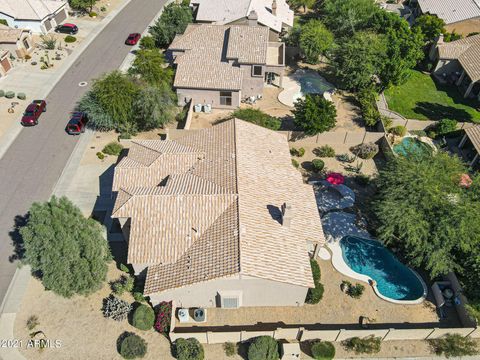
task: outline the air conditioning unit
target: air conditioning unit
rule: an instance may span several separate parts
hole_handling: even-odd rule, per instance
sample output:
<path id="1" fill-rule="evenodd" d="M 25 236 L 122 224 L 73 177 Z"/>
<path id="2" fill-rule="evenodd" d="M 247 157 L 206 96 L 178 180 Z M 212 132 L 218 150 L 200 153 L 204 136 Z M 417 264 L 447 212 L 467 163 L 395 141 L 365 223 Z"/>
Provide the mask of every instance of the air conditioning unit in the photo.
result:
<path id="1" fill-rule="evenodd" d="M 199 309 L 195 309 L 194 314 L 194 320 L 197 322 L 206 322 L 207 317 L 206 313 L 206 309 L 202 308 L 197 308 Z"/>
<path id="2" fill-rule="evenodd" d="M 206 113 L 210 113 L 212 108 L 211 105 L 212 104 L 207 104 L 203 105 L 203 111 Z"/>
<path id="3" fill-rule="evenodd" d="M 188 308 L 180 308 L 178 311 L 178 316 L 180 323 L 186 323 L 190 321 L 189 313 Z"/>
<path id="4" fill-rule="evenodd" d="M 194 107 L 194 112 L 202 112 L 202 104 L 195 104 Z"/>

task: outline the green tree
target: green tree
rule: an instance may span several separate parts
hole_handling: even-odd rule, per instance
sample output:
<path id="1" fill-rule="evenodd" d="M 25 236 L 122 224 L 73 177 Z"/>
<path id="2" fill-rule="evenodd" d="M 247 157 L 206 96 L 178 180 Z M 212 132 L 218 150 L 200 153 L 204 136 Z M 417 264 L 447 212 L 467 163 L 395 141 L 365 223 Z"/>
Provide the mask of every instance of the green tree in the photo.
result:
<path id="1" fill-rule="evenodd" d="M 136 75 L 146 82 L 151 85 L 157 85 L 163 83 L 171 84 L 173 77 L 173 69 L 170 67 L 166 67 L 165 59 L 162 53 L 157 49 L 141 49 L 137 51 L 136 56 L 128 72 L 132 75 Z"/>
<path id="2" fill-rule="evenodd" d="M 316 1 L 317 0 L 290 0 L 289 3 L 290 7 L 296 10 L 301 7 L 303 8 L 303 12 L 307 12 L 306 11 L 307 8 L 311 8 L 315 5 Z"/>
<path id="3" fill-rule="evenodd" d="M 193 14 L 188 1 L 185 1 L 180 4 L 172 3 L 164 7 L 164 9 L 161 15 L 154 25 L 149 28 L 149 32 L 155 40 L 157 47 L 164 48 L 168 47 L 174 38 L 176 34 L 182 34 L 189 23 L 193 22 Z"/>
<path id="4" fill-rule="evenodd" d="M 378 235 L 385 243 L 402 251 L 409 264 L 415 267 L 423 266 L 433 277 L 457 270 L 459 274 L 468 274 L 472 279 L 480 276 L 480 254 L 478 250 L 480 243 L 480 204 L 476 190 L 478 178 L 474 179 L 473 189 L 465 189 L 459 185 L 461 175 L 468 171 L 460 159 L 443 152 L 432 155 L 419 155 L 411 154 L 407 157 L 400 156 L 392 159 L 380 173 L 377 185 L 379 190 L 374 208 L 378 226 Z"/>
<path id="5" fill-rule="evenodd" d="M 140 46 L 140 49 L 154 49 L 156 48 L 155 41 L 152 36 L 148 36 L 148 35 L 141 38 L 139 46 Z"/>
<path id="6" fill-rule="evenodd" d="M 273 337 L 269 336 L 260 336 L 255 338 L 249 346 L 248 350 L 248 354 L 247 356 L 248 360 L 275 360 L 279 359 L 278 343 Z"/>
<path id="7" fill-rule="evenodd" d="M 314 19 L 312 19 L 302 26 L 299 41 L 300 48 L 305 56 L 307 63 L 314 64 L 318 63 L 320 55 L 325 55 L 332 45 L 334 40 L 333 34 L 327 29 L 321 21 Z"/>
<path id="8" fill-rule="evenodd" d="M 197 339 L 193 338 L 184 339 L 180 338 L 175 341 L 175 348 L 176 358 L 179 360 L 204 360 L 204 350 L 202 345 Z"/>
<path id="9" fill-rule="evenodd" d="M 444 20 L 439 18 L 436 15 L 424 14 L 417 18 L 415 22 L 414 27 L 420 29 L 424 36 L 426 42 L 429 44 L 433 43 L 437 37 L 441 34 L 446 32 L 445 28 L 445 24 Z"/>
<path id="10" fill-rule="evenodd" d="M 432 339 L 428 341 L 436 355 L 440 356 L 443 355 L 448 358 L 453 357 L 471 356 L 479 354 L 476 342 L 472 339 L 459 334 L 447 334 L 445 337 L 437 339 Z"/>
<path id="11" fill-rule="evenodd" d="M 50 201 L 42 203 L 35 203 L 30 207 L 27 224 L 19 230 L 24 242 L 25 260 L 31 267 L 33 272 L 39 274 L 45 288 L 65 297 L 70 297 L 75 294 L 87 295 L 99 289 L 106 278 L 107 264 L 111 257 L 107 242 L 102 234 L 102 228 L 95 220 L 85 218 L 78 207 L 65 197 L 60 198 L 52 197 Z"/>
<path id="12" fill-rule="evenodd" d="M 105 112 L 102 106 L 99 102 L 95 96 L 94 92 L 90 90 L 82 97 L 78 104 L 78 109 L 88 114 L 90 120 L 89 121 L 88 126 L 92 127 L 100 131 L 107 131 L 111 130 L 116 129 L 117 125 L 115 119 Z"/>
<path id="13" fill-rule="evenodd" d="M 136 125 L 139 130 L 149 130 L 162 127 L 174 118 L 176 110 L 176 96 L 169 85 L 164 83 L 157 86 L 147 86 L 141 89 L 140 92 L 136 98 L 133 105 L 135 115 Z"/>
<path id="14" fill-rule="evenodd" d="M 332 129 L 336 123 L 336 108 L 329 100 L 324 99 L 322 95 L 314 94 L 307 94 L 304 100 L 300 99 L 295 103 L 295 108 L 293 112 L 295 116 L 295 125 L 299 127 L 308 135 L 315 135 Z"/>
<path id="15" fill-rule="evenodd" d="M 371 85 L 375 76 L 380 74 L 385 60 L 386 48 L 385 38 L 372 32 L 358 32 L 336 49 L 333 59 L 336 73 L 342 85 L 345 89 L 357 91 L 362 89 Z"/>
<path id="16" fill-rule="evenodd" d="M 71 8 L 76 9 L 87 11 L 90 13 L 92 11 L 94 4 L 99 0 L 70 0 L 68 1 Z"/>
<path id="17" fill-rule="evenodd" d="M 327 27 L 338 36 L 343 37 L 347 37 L 351 36 L 357 32 L 367 28 L 370 20 L 377 12 L 382 11 L 372 0 L 324 0 L 321 6 L 320 11 L 323 17 L 323 20 Z"/>

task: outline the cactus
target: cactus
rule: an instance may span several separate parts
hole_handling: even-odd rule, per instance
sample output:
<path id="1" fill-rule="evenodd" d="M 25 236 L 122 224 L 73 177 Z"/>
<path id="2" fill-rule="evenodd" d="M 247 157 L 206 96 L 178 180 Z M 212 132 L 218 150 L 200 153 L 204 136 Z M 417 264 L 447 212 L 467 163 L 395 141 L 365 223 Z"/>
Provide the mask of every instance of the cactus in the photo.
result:
<path id="1" fill-rule="evenodd" d="M 17 98 L 21 100 L 25 100 L 26 98 L 26 94 L 24 93 L 18 93 L 17 96 Z"/>
<path id="2" fill-rule="evenodd" d="M 15 92 L 11 91 L 8 91 L 5 93 L 5 97 L 9 99 L 11 99 L 15 97 Z"/>
<path id="3" fill-rule="evenodd" d="M 102 310 L 104 317 L 111 318 L 116 321 L 122 321 L 127 319 L 128 315 L 132 309 L 132 305 L 127 302 L 112 295 L 111 295 L 103 300 L 104 303 Z"/>

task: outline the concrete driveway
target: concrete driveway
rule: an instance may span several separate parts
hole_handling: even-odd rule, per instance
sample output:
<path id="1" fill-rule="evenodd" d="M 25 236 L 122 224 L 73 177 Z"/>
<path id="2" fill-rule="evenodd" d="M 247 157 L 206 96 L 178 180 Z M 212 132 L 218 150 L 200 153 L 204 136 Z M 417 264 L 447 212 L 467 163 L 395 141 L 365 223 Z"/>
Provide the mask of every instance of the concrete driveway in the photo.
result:
<path id="1" fill-rule="evenodd" d="M 68 136 L 64 131 L 70 113 L 74 108 L 76 103 L 89 87 L 78 87 L 79 82 L 86 81 L 90 84 L 92 80 L 104 73 L 119 67 L 131 49 L 123 44 L 127 34 L 133 32 L 142 32 L 164 5 L 165 0 L 132 0 L 105 28 L 79 57 L 47 96 L 48 109 L 38 126 L 30 128 L 24 128 L 0 160 L 0 300 L 3 299 L 17 264 L 9 259 L 13 252 L 11 232 L 14 226 L 15 218 L 26 214 L 32 202 L 48 200 L 79 138 Z"/>

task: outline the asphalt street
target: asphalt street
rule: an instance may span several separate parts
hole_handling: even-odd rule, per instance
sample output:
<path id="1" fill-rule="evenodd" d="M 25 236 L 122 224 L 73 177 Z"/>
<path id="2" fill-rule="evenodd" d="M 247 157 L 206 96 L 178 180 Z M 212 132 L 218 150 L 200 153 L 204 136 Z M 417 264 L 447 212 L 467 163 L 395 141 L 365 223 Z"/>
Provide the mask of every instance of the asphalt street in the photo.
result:
<path id="1" fill-rule="evenodd" d="M 93 79 L 97 78 L 104 73 L 118 68 L 132 48 L 123 44 L 128 34 L 134 32 L 142 33 L 162 7 L 166 0 L 132 0 L 129 4 L 119 13 L 113 19 L 83 52 L 47 96 L 47 112 L 41 115 L 38 126 L 23 129 L 4 155 L 0 160 L 0 304 L 4 297 L 17 265 L 11 258 L 14 250 L 12 243 L 12 233 L 17 216 L 23 217 L 33 202 L 48 200 L 79 138 L 67 135 L 64 130 L 70 114 L 74 109 L 77 102 L 88 89 Z M 89 86 L 81 87 L 77 84 L 86 80 Z"/>

